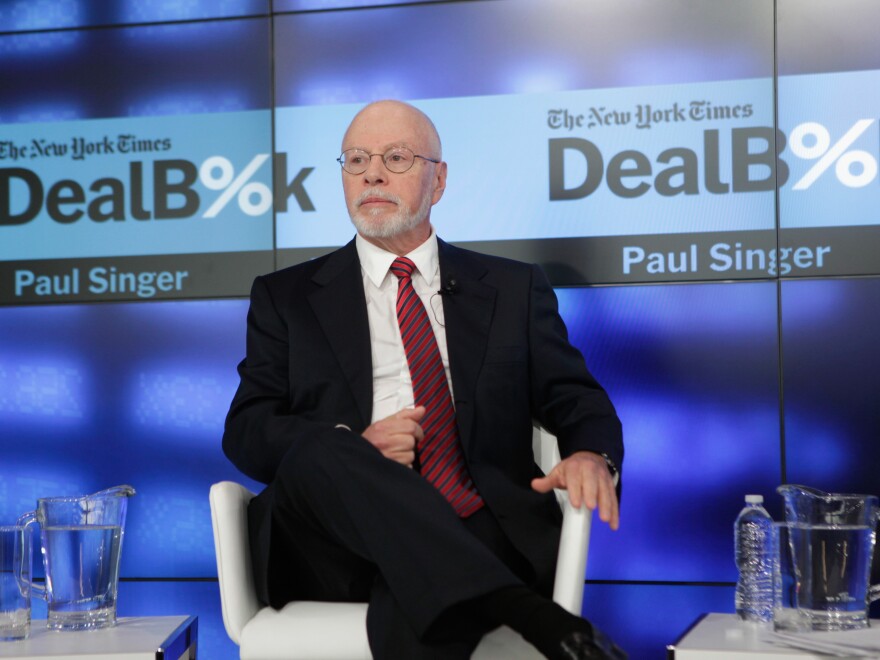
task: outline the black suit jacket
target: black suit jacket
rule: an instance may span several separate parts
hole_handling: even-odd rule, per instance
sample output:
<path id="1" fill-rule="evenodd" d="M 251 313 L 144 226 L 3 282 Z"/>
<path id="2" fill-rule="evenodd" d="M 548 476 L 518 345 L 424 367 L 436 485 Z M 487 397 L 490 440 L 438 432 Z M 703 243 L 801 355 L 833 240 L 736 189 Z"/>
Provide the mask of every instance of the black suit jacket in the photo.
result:
<path id="1" fill-rule="evenodd" d="M 580 449 L 606 454 L 620 467 L 623 460 L 621 425 L 607 395 L 587 370 L 582 355 L 569 344 L 552 289 L 539 267 L 471 252 L 439 241 L 441 281 L 457 280 L 455 292 L 442 294 L 450 367 L 457 421 L 467 465 L 478 490 L 512 542 L 534 567 L 539 585 L 552 585 L 561 518 L 552 494 L 538 494 L 529 487 L 531 479 L 541 474 L 534 461 L 531 444 L 533 419 L 557 436 L 563 458 Z M 372 371 L 369 328 L 360 266 L 354 241 L 327 256 L 255 279 L 252 291 L 247 334 L 247 356 L 238 367 L 241 380 L 227 419 L 222 447 L 230 459 L 244 474 L 270 485 L 252 504 L 250 522 L 257 588 L 264 601 L 269 603 L 272 481 L 277 467 L 288 448 L 305 434 L 339 433 L 335 425 L 344 424 L 358 435 L 372 422 Z"/>

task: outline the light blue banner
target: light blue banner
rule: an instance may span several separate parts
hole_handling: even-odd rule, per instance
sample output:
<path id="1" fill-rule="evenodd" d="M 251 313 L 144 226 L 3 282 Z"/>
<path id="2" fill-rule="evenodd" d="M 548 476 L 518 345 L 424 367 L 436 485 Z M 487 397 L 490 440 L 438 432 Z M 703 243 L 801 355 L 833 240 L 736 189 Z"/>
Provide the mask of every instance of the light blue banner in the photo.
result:
<path id="1" fill-rule="evenodd" d="M 875 225 L 879 206 L 877 160 L 880 71 L 786 77 L 779 80 L 779 134 L 773 131 L 773 92 L 770 78 L 681 85 L 445 99 L 416 102 L 434 119 L 443 140 L 449 175 L 447 191 L 431 217 L 444 239 L 463 242 L 773 230 L 776 222 L 775 189 L 779 183 L 782 228 Z M 275 111 L 276 153 L 272 156 L 270 111 L 144 118 L 126 118 L 0 127 L 0 261 L 272 250 L 272 203 L 277 213 L 276 238 L 279 249 L 341 245 L 353 235 L 343 199 L 338 157 L 342 135 L 360 105 L 284 107 Z"/>
<path id="2" fill-rule="evenodd" d="M 780 189 L 780 215 L 782 228 L 858 226 L 880 224 L 880 186 L 878 182 L 878 158 L 880 103 L 880 71 L 859 71 L 784 77 L 779 80 L 779 121 L 787 137 L 787 144 L 782 156 L 789 169 L 788 182 Z"/>
<path id="3" fill-rule="evenodd" d="M 45 124 L 23 124 L 0 127 L 0 260 L 16 260 L 252 251 L 272 249 L 272 189 L 271 116 L 268 110 L 183 116 L 120 118 Z"/>
<path id="4" fill-rule="evenodd" d="M 449 170 L 447 191 L 431 214 L 438 231 L 447 241 L 466 241 L 609 236 L 774 229 L 775 199 L 772 80 L 758 79 L 681 85 L 445 99 L 415 102 L 433 118 L 440 133 Z M 343 200 L 340 169 L 336 162 L 344 131 L 360 105 L 285 107 L 276 111 L 276 151 L 288 153 L 288 178 L 303 168 L 313 168 L 304 184 L 316 210 L 302 213 L 298 207 L 277 215 L 277 245 L 282 248 L 340 245 L 353 235 Z"/>

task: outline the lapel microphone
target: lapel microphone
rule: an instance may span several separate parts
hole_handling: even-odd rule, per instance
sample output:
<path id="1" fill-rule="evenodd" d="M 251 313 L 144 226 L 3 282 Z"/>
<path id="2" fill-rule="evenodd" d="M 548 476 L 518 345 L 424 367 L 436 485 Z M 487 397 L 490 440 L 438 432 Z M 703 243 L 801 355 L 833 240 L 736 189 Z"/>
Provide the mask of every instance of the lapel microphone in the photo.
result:
<path id="1" fill-rule="evenodd" d="M 451 275 L 446 278 L 446 282 L 438 292 L 438 293 L 442 294 L 446 294 L 450 296 L 454 295 L 458 292 L 459 288 L 458 283 L 454 276 Z"/>

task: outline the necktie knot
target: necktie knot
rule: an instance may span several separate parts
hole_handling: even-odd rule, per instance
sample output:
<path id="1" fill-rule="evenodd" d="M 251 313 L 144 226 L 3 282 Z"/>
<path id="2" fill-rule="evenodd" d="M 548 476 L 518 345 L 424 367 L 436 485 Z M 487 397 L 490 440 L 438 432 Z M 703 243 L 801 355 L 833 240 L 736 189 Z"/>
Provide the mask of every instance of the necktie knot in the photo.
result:
<path id="1" fill-rule="evenodd" d="M 392 263 L 390 268 L 392 272 L 398 279 L 405 278 L 410 278 L 416 267 L 413 261 L 405 257 L 397 257 Z"/>

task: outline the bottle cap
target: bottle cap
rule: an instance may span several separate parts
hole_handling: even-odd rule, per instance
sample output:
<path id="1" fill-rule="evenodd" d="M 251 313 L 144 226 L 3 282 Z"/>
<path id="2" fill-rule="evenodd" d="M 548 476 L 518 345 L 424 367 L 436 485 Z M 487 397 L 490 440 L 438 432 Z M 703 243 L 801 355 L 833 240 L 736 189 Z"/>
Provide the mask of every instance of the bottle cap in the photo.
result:
<path id="1" fill-rule="evenodd" d="M 763 496 L 759 494 L 749 494 L 745 496 L 745 502 L 749 504 L 763 504 Z"/>

